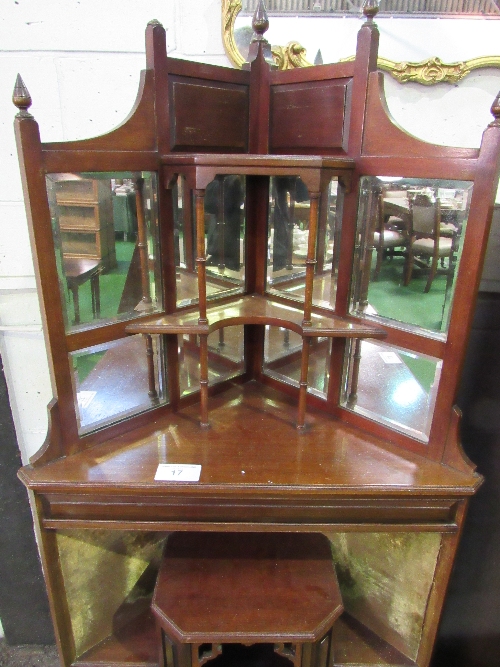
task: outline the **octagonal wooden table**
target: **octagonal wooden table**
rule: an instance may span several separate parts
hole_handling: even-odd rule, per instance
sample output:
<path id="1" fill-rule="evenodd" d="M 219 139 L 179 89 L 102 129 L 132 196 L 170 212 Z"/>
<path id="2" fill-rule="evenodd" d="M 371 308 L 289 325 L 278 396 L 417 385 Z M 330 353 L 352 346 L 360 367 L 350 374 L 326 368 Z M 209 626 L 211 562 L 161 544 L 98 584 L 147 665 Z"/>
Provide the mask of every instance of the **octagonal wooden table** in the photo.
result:
<path id="1" fill-rule="evenodd" d="M 160 640 L 160 664 L 164 667 L 200 667 L 210 660 L 217 667 L 237 663 L 282 666 L 292 664 L 296 667 L 327 667 L 333 664 L 332 628 L 343 609 L 329 542 L 325 536 L 318 534 L 268 533 L 206 533 L 174 533 L 168 539 L 153 598 L 152 609 L 157 621 Z"/>

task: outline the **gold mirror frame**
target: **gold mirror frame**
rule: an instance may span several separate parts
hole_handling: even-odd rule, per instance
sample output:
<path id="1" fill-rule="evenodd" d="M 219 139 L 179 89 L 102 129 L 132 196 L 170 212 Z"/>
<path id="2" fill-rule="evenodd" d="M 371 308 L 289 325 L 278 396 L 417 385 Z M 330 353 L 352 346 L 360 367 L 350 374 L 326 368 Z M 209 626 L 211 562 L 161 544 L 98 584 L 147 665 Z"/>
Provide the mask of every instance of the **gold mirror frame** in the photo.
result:
<path id="1" fill-rule="evenodd" d="M 388 72 L 400 83 L 414 82 L 424 85 L 434 85 L 440 83 L 457 83 L 473 70 L 481 68 L 500 68 L 500 56 L 482 56 L 465 61 L 452 63 L 444 63 L 437 57 L 432 57 L 421 62 L 397 62 L 384 58 L 378 57 L 378 69 Z M 242 0 L 222 0 L 222 33 L 224 46 L 227 54 L 231 61 L 237 68 L 241 68 L 245 61 L 236 44 L 234 36 L 234 29 L 235 21 L 242 8 Z M 306 58 L 306 50 L 298 41 L 291 41 L 285 46 L 272 46 L 272 53 L 278 68 L 282 70 L 302 67 L 313 66 Z M 346 61 L 353 60 L 353 56 L 342 60 Z"/>

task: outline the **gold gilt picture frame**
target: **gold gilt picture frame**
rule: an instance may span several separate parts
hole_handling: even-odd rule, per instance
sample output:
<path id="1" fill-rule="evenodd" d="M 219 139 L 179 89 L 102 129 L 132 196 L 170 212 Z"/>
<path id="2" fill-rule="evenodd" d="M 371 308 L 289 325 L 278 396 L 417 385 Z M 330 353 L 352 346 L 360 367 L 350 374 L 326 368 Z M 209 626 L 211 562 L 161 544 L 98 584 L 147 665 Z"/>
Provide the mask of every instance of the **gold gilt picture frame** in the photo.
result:
<path id="1" fill-rule="evenodd" d="M 474 70 L 482 68 L 495 68 L 500 69 L 500 55 L 496 56 L 483 56 L 464 61 L 449 63 L 445 63 L 438 57 L 431 57 L 420 62 L 395 62 L 386 58 L 378 57 L 378 69 L 391 73 L 392 77 L 401 83 L 411 82 L 429 86 L 441 83 L 457 83 Z M 234 66 L 241 68 L 245 60 L 236 43 L 234 27 L 236 19 L 242 8 L 242 0 L 222 0 L 222 33 L 224 46 L 227 54 Z M 292 40 L 284 46 L 275 45 L 271 47 L 274 60 L 278 68 L 282 70 L 313 66 L 307 59 L 306 49 L 298 41 Z M 353 56 L 342 60 L 355 60 Z"/>

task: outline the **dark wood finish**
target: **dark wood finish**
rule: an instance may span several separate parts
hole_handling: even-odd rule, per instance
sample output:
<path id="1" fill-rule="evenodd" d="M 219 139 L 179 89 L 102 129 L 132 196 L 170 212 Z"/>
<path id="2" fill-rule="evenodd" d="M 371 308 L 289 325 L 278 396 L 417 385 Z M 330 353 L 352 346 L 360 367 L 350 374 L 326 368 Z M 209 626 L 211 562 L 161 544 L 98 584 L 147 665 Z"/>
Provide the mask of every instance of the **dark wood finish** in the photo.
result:
<path id="1" fill-rule="evenodd" d="M 126 330 L 130 333 L 174 333 L 207 334 L 222 327 L 240 324 L 269 324 L 287 328 L 305 337 L 323 336 L 348 338 L 353 337 L 367 337 L 382 338 L 386 335 L 383 329 L 330 315 L 327 317 L 314 313 L 310 315 L 311 321 L 305 323 L 302 311 L 289 308 L 260 295 L 248 295 L 226 304 L 210 307 L 205 313 L 204 321 L 200 322 L 199 311 L 182 311 L 176 314 L 159 318 L 138 321 L 127 325 Z"/>
<path id="2" fill-rule="evenodd" d="M 185 150 L 225 152 L 228 148 L 241 152 L 246 152 L 248 148 L 248 118 L 249 96 L 248 87 L 220 82 L 218 87 L 214 87 L 212 82 L 201 79 L 185 78 L 170 76 L 170 96 L 173 106 L 173 111 L 170 120 L 171 151 Z"/>
<path id="3" fill-rule="evenodd" d="M 271 88 L 270 148 L 272 152 L 306 151 L 313 154 L 334 152 L 342 149 L 344 138 L 344 117 L 342 113 L 332 117 L 331 108 L 344 110 L 345 105 L 347 80 L 335 80 L 326 82 L 307 82 L 300 85 L 276 85 Z M 314 117 L 314 122 L 307 121 Z"/>
<path id="4" fill-rule="evenodd" d="M 384 498 L 398 498 L 402 509 L 407 501 L 416 508 L 421 521 L 433 514 L 431 498 L 451 498 L 471 494 L 482 480 L 477 474 L 460 472 L 400 449 L 366 432 L 340 424 L 334 419 L 320 412 L 312 411 L 308 417 L 310 428 L 299 434 L 294 427 L 294 401 L 255 382 L 237 386 L 211 399 L 212 429 L 200 431 L 196 418 L 197 406 L 192 405 L 153 423 L 70 457 L 62 458 L 47 466 L 23 468 L 22 480 L 35 490 L 47 494 L 60 494 L 83 498 L 89 492 L 124 498 L 128 491 L 132 495 L 126 503 L 139 517 L 145 513 L 141 506 L 134 508 L 136 497 L 147 491 L 158 498 L 172 496 L 206 496 L 208 491 L 223 499 L 227 493 L 226 506 L 231 507 L 234 499 L 241 494 L 251 501 L 250 491 L 263 496 L 288 498 L 317 497 L 324 501 L 330 493 L 339 498 L 358 498 L 358 508 L 353 515 L 377 522 L 387 520 L 382 509 Z M 154 481 L 154 473 L 159 462 L 157 431 L 173 425 L 179 429 L 178 444 L 172 440 L 167 446 L 167 460 L 173 463 L 203 463 L 201 483 L 181 484 Z M 91 496 L 87 499 L 103 519 L 112 519 L 112 510 L 107 502 L 94 504 Z M 84 505 L 69 502 L 69 513 L 84 511 Z M 452 503 L 440 518 L 449 520 Z M 359 504 L 359 495 L 373 500 Z M 54 517 L 64 518 L 59 509 Z M 267 442 L 280 443 L 268 448 Z M 247 443 L 241 454 L 241 442 Z M 222 515 L 219 520 L 230 520 Z"/>
<path id="5" fill-rule="evenodd" d="M 63 568 L 60 538 L 75 530 L 102 540 L 129 530 L 141 541 L 149 532 L 194 531 L 294 533 L 325 532 L 347 543 L 349 536 L 367 536 L 375 544 L 381 536 L 413 536 L 417 545 L 408 558 L 419 572 L 419 540 L 435 537 L 436 555 L 412 651 L 398 629 L 377 617 L 377 604 L 364 615 L 349 611 L 334 624 L 335 665 L 407 665 L 427 667 L 468 501 L 482 481 L 460 449 L 458 416 L 453 406 L 500 168 L 500 128 L 497 102 L 480 150 L 432 146 L 405 134 L 388 116 L 376 64 L 378 32 L 373 20 L 374 2 L 365 9 L 368 19 L 359 32 L 356 61 L 287 72 L 272 71 L 264 59 L 269 47 L 261 42 L 252 46 L 250 71 L 239 71 L 167 58 L 163 26 L 152 21 L 146 33 L 146 62 L 137 103 L 124 124 L 105 136 L 83 141 L 41 144 L 37 124 L 29 113 L 30 94 L 18 84 L 16 129 L 56 402 L 50 406 L 50 430 L 42 451 L 19 473 L 23 483 L 34 493 L 44 568 L 63 667 L 144 667 L 158 664 L 157 637 L 147 614 L 119 627 L 92 647 L 77 644 L 71 602 L 72 571 Z M 447 336 L 349 314 L 361 175 L 470 180 L 474 188 Z M 151 194 L 158 211 L 160 234 L 161 312 L 153 316 L 143 313 L 133 321 L 103 322 L 66 333 L 59 284 L 44 174 L 101 171 L 156 172 L 159 192 Z M 385 336 L 387 342 L 415 353 L 431 355 L 443 363 L 428 444 L 344 406 L 346 340 Z M 138 347 L 151 409 L 79 436 L 69 353 L 122 339 L 130 333 L 146 334 L 146 343 Z M 240 294 L 206 299 L 204 190 L 214 177 L 244 175 L 247 186 L 244 290 Z M 292 285 L 297 292 L 269 293 L 268 255 L 269 177 L 300 177 L 311 194 L 307 279 Z M 340 227 L 335 308 L 310 305 L 316 254 L 324 271 L 324 247 L 315 239 L 316 209 L 320 211 L 319 229 L 326 232 L 326 184 L 335 176 L 339 181 L 337 215 Z M 185 175 L 183 231 L 191 230 L 191 194 L 196 191 L 198 277 L 192 262 L 180 270 L 191 286 L 199 278 L 199 304 L 177 310 L 173 186 L 179 174 Z M 301 363 L 300 387 L 264 371 L 264 328 L 271 324 L 303 337 L 303 345 L 289 351 L 290 362 Z M 200 336 L 201 390 L 181 397 L 179 335 Z M 226 355 L 233 337 L 227 332 L 212 345 L 208 335 L 234 324 L 244 324 L 244 372 L 209 388 L 210 369 L 217 365 L 231 372 L 242 365 Z M 159 482 L 153 479 L 159 462 L 202 464 L 201 481 L 190 483 Z M 327 394 L 307 391 L 308 363 L 329 347 L 323 338 L 332 338 Z M 156 386 L 150 335 L 159 334 L 161 386 Z M 404 608 L 411 594 L 390 570 L 387 577 Z M 227 265 L 224 276 L 211 280 L 210 289 L 228 289 Z M 169 404 L 161 407 L 153 394 L 168 387 Z M 307 655 L 312 667 L 325 646 Z M 179 667 L 188 665 L 192 653 L 181 653 Z M 142 276 L 146 278 L 147 261 L 143 250 Z M 340 583 L 349 594 L 349 578 Z"/>
<path id="6" fill-rule="evenodd" d="M 289 642 L 313 642 L 322 638 L 342 612 L 343 606 L 327 538 L 317 534 L 276 534 L 246 533 L 242 534 L 206 533 L 174 533 L 168 539 L 152 602 L 152 609 L 162 627 L 171 639 L 182 643 Z M 193 595 L 197 600 L 197 605 L 192 605 Z"/>

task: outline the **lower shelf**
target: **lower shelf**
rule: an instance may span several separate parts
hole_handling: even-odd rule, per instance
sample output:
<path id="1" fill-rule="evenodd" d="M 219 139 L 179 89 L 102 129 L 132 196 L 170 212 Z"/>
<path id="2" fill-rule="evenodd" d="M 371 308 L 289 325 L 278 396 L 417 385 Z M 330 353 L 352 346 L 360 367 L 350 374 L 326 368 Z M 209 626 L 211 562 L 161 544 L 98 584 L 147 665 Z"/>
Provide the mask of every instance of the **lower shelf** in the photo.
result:
<path id="1" fill-rule="evenodd" d="M 119 637 L 112 635 L 104 640 L 81 656 L 73 663 L 72 667 L 158 667 L 157 637 L 152 613 L 148 610 L 120 630 Z M 335 661 L 333 667 L 346 667 L 350 666 L 363 667 L 415 667 L 415 663 L 403 655 L 393 647 L 345 612 L 335 624 L 333 632 Z M 246 663 L 243 667 L 251 667 Z"/>

